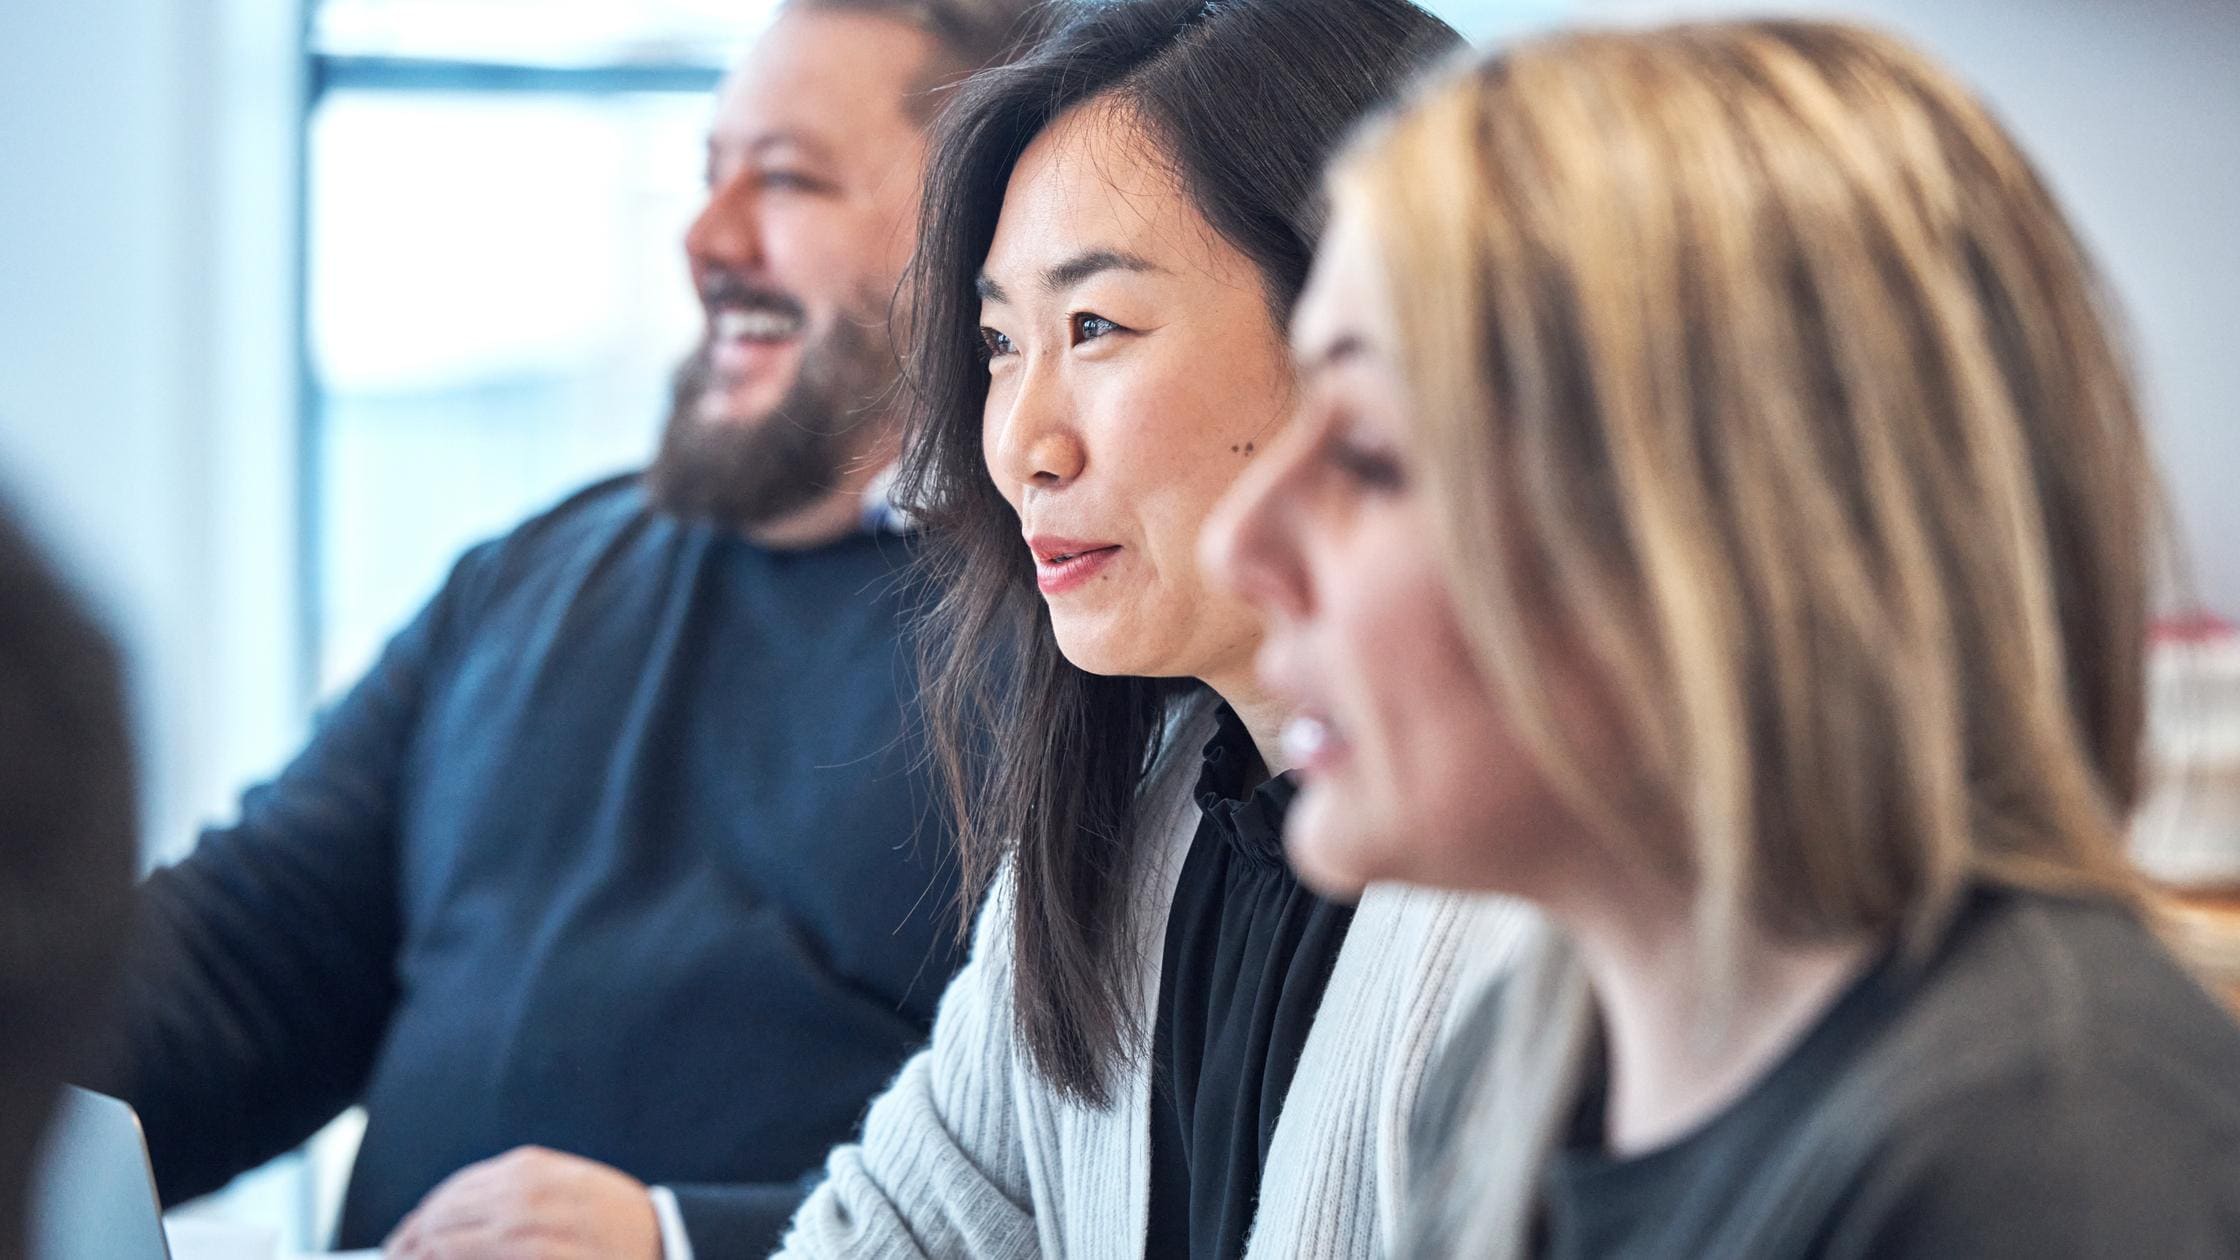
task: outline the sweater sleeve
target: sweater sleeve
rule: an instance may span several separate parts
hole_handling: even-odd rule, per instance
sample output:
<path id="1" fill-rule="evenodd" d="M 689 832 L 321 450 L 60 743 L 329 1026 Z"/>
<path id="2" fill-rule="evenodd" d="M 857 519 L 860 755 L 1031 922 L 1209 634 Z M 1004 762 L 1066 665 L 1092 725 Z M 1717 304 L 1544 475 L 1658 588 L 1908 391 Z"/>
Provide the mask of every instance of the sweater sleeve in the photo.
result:
<path id="1" fill-rule="evenodd" d="M 671 1250 L 667 1233 L 670 1222 L 664 1219 L 664 1260 L 676 1260 L 767 1255 L 779 1240 L 810 1189 L 810 1180 L 796 1182 L 727 1184 L 688 1184 L 665 1187 L 675 1215 L 673 1224 L 682 1235 L 680 1248 Z M 657 1198 L 657 1214 L 662 1208 Z"/>
<path id="2" fill-rule="evenodd" d="M 312 740 L 276 779 L 247 792 L 236 824 L 205 832 L 189 857 L 148 877 L 138 894 L 138 935 L 122 989 L 121 1038 L 109 1065 L 86 1083 L 130 1101 L 141 1113 L 161 1196 L 169 1204 L 218 1189 L 233 1176 L 297 1145 L 358 1097 L 393 1007 L 399 928 L 395 826 L 400 778 L 437 644 L 461 583 L 456 573 L 449 587 L 391 642 L 375 667 L 325 716 Z"/>
<path id="3" fill-rule="evenodd" d="M 971 958 L 949 985 L 940 1002 L 929 1046 L 913 1057 L 867 1113 L 861 1143 L 836 1149 L 827 1162 L 827 1179 L 802 1207 L 779 1254 L 792 1260 L 832 1257 L 941 1257 L 967 1255 L 986 1260 L 1036 1255 L 1039 1247 L 1022 1127 L 1014 1102 L 1014 1074 L 1022 1070 L 1012 1017 L 1010 896 L 1008 877 L 993 892 L 980 917 Z"/>

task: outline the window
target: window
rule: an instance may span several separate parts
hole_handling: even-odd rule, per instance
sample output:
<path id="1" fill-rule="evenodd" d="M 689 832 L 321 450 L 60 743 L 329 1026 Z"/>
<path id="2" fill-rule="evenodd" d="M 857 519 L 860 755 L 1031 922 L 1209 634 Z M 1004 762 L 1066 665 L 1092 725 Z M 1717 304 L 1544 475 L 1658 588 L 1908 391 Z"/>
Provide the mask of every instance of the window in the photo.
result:
<path id="1" fill-rule="evenodd" d="M 306 167 L 308 391 L 305 431 L 306 618 L 318 691 L 329 695 L 361 674 L 386 638 L 434 591 L 457 554 L 594 478 L 639 466 L 650 452 L 666 405 L 668 374 L 696 337 L 698 316 L 681 255 L 682 234 L 699 204 L 708 93 L 735 52 L 757 6 L 713 0 L 621 4 L 563 0 L 324 0 L 313 15 Z"/>

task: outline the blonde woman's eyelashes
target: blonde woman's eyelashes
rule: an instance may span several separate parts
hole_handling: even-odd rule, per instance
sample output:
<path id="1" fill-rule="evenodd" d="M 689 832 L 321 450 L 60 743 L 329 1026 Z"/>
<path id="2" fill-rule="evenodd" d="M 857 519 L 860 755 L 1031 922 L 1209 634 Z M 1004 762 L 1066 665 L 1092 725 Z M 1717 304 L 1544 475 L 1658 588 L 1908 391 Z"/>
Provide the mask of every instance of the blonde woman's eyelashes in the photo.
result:
<path id="1" fill-rule="evenodd" d="M 1333 435 L 1325 444 L 1324 453 L 1329 462 L 1347 477 L 1365 489 L 1383 492 L 1399 491 L 1407 486 L 1406 472 L 1396 454 L 1359 443 L 1342 435 Z"/>

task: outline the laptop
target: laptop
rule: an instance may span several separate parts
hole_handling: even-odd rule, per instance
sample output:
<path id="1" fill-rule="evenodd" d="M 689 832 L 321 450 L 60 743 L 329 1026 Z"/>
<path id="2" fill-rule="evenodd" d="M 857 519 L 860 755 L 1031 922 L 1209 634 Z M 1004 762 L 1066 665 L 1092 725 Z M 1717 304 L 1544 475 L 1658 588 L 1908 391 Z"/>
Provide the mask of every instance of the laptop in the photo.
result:
<path id="1" fill-rule="evenodd" d="M 170 1260 L 152 1169 L 138 1116 L 124 1101 L 75 1087 L 62 1089 L 27 1195 L 30 1219 L 28 1260 Z"/>

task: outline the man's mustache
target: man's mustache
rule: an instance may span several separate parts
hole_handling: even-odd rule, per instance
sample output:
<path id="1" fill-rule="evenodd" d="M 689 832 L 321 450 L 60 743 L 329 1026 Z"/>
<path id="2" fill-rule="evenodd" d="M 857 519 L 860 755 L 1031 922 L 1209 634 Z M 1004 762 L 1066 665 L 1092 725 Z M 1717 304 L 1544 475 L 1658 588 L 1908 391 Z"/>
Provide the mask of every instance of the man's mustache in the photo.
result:
<path id="1" fill-rule="evenodd" d="M 768 313 L 805 321 L 807 316 L 805 305 L 797 298 L 780 290 L 753 283 L 728 272 L 712 271 L 704 275 L 699 286 L 701 302 L 708 311 L 731 310 Z"/>

